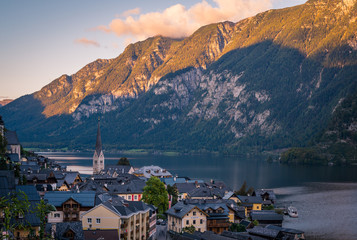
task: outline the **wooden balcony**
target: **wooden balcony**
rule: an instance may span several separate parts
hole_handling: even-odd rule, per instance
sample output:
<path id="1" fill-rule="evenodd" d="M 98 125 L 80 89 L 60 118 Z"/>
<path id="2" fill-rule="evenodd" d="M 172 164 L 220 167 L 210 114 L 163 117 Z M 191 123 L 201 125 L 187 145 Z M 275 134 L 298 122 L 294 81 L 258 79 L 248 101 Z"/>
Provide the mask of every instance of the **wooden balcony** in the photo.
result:
<path id="1" fill-rule="evenodd" d="M 229 227 L 231 223 L 229 222 L 208 222 L 207 225 L 207 227 L 220 228 L 224 228 Z"/>

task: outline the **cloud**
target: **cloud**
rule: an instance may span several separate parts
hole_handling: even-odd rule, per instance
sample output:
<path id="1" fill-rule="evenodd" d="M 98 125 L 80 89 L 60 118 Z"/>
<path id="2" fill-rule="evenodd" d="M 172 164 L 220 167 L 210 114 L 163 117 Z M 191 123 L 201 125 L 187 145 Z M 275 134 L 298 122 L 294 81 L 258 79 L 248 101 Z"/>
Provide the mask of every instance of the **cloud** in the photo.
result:
<path id="1" fill-rule="evenodd" d="M 242 19 L 256 14 L 262 11 L 270 9 L 272 6 L 272 0 L 213 0 L 214 4 L 211 4 L 204 0 L 188 8 L 181 4 L 178 4 L 171 6 L 160 12 L 153 12 L 142 14 L 138 16 L 133 16 L 133 13 L 138 13 L 131 10 L 123 13 L 122 16 L 128 14 L 126 17 L 113 19 L 108 26 L 99 26 L 95 29 L 110 33 L 114 33 L 118 36 L 132 37 L 139 41 L 151 36 L 160 35 L 176 38 L 189 36 L 191 34 L 201 26 L 222 21 L 231 21 L 236 22 Z M 132 11 L 132 14 L 129 14 Z"/>
<path id="2" fill-rule="evenodd" d="M 81 39 L 76 39 L 75 42 L 76 43 L 88 46 L 91 46 L 100 47 L 100 44 L 97 42 L 93 40 L 90 40 L 86 38 L 79 38 Z"/>
<path id="3" fill-rule="evenodd" d="M 126 17 L 134 15 L 139 15 L 140 13 L 140 8 L 133 8 L 135 9 L 131 9 L 124 12 L 123 13 L 116 16 L 118 18 L 122 17 Z"/>

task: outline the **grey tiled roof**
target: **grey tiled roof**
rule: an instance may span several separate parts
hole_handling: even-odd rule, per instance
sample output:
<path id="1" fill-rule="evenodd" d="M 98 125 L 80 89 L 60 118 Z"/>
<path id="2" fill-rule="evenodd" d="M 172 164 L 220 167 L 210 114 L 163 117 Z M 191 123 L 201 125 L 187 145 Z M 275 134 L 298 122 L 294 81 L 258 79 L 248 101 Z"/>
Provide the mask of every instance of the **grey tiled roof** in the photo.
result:
<path id="1" fill-rule="evenodd" d="M 99 240 L 103 239 L 107 240 L 115 239 L 119 239 L 118 232 L 118 230 L 114 230 L 116 229 L 112 230 L 84 230 L 84 238 L 82 239 L 89 240 Z"/>
<path id="2" fill-rule="evenodd" d="M 44 199 L 48 200 L 49 204 L 59 207 L 66 201 L 71 198 L 77 202 L 83 207 L 94 207 L 95 203 L 95 192 L 82 192 L 76 193 L 78 192 L 71 192 L 54 191 L 50 192 L 46 192 L 44 196 Z"/>
<path id="3" fill-rule="evenodd" d="M 116 171 L 119 174 L 128 173 L 131 168 L 131 166 L 129 165 L 108 165 L 110 166 L 105 166 L 105 169 L 100 172 L 104 172 L 107 173 L 112 176 Z"/>
<path id="4" fill-rule="evenodd" d="M 0 170 L 0 197 L 3 196 L 7 195 L 11 190 L 15 190 L 15 182 L 14 171 L 10 170 Z"/>
<path id="5" fill-rule="evenodd" d="M 31 185 L 19 185 L 17 186 L 16 187 L 16 191 L 23 191 L 27 196 L 29 201 L 40 201 L 40 197 L 37 191 L 35 186 Z"/>
<path id="6" fill-rule="evenodd" d="M 251 235 L 247 232 L 236 232 L 224 231 L 222 234 L 222 236 L 225 236 L 230 238 L 230 239 L 247 240 L 265 240 L 268 238 L 265 238 L 257 236 Z"/>
<path id="7" fill-rule="evenodd" d="M 263 199 L 262 201 L 261 197 L 255 196 L 247 196 L 237 195 L 237 197 L 242 203 L 243 204 L 254 204 L 252 203 L 261 204 L 263 203 Z"/>
<path id="8" fill-rule="evenodd" d="M 297 234 L 303 234 L 304 232 L 300 230 L 287 228 L 283 228 L 278 226 L 272 225 L 268 225 L 264 228 L 271 229 L 278 230 L 278 231 L 286 233 Z"/>
<path id="9" fill-rule="evenodd" d="M 276 194 L 275 196 L 274 190 L 270 189 L 259 189 L 255 190 L 255 195 L 258 196 L 263 196 L 265 193 L 269 194 L 269 199 L 272 200 L 276 200 Z"/>
<path id="10" fill-rule="evenodd" d="M 20 162 L 20 159 L 18 154 L 16 153 L 10 153 L 12 154 L 7 154 L 7 156 L 11 159 L 9 160 L 16 163 Z"/>
<path id="11" fill-rule="evenodd" d="M 20 143 L 17 136 L 16 131 L 11 131 L 7 130 L 6 132 L 5 130 L 5 137 L 7 141 L 7 144 L 10 145 L 20 145 Z"/>
<path id="12" fill-rule="evenodd" d="M 196 188 L 188 192 L 188 195 L 191 197 L 202 197 L 200 198 L 208 197 L 212 197 L 216 196 L 220 198 L 223 198 L 224 194 L 225 196 L 225 191 L 222 189 L 216 188 L 202 187 L 198 187 L 200 188 Z"/>
<path id="13" fill-rule="evenodd" d="M 127 201 L 122 198 L 115 195 L 103 194 L 101 195 L 103 196 L 97 196 L 103 200 L 102 204 L 123 217 L 127 217 L 138 212 L 143 211 L 149 211 L 151 210 L 150 206 L 141 201 Z"/>
<path id="14" fill-rule="evenodd" d="M 178 203 L 173 206 L 173 207 L 166 211 L 166 214 L 173 216 L 177 218 L 182 218 L 189 212 L 194 208 L 197 206 L 189 204 L 185 204 L 182 202 L 178 202 Z"/>
<path id="15" fill-rule="evenodd" d="M 79 175 L 79 172 L 64 172 L 65 176 L 65 178 L 64 178 L 66 182 L 70 185 L 74 183 L 75 178 Z"/>
<path id="16" fill-rule="evenodd" d="M 65 233 L 69 231 L 70 230 L 74 232 L 74 240 L 80 240 L 84 239 L 84 235 L 82 226 L 82 222 L 78 221 L 80 222 L 71 222 L 51 223 L 47 223 L 46 226 L 46 230 L 45 230 L 48 235 L 51 236 L 52 227 L 53 223 L 56 227 L 55 226 L 56 231 L 54 235 L 55 239 L 64 240 L 68 238 L 65 238 Z"/>
<path id="17" fill-rule="evenodd" d="M 196 184 L 194 183 L 188 183 L 184 182 L 186 183 L 177 183 L 175 184 L 179 193 L 187 193 L 195 189 L 196 189 Z M 197 186 L 201 186 L 200 187 L 204 186 L 204 183 L 197 183 Z"/>
<path id="18" fill-rule="evenodd" d="M 264 228 L 260 226 L 255 226 L 254 228 L 246 230 L 250 233 L 250 234 L 259 236 L 264 237 L 272 238 L 274 239 L 278 236 L 279 232 L 279 231 L 272 229 Z"/>
<path id="19" fill-rule="evenodd" d="M 251 211 L 250 215 L 252 220 L 265 221 L 271 220 L 274 221 L 283 221 L 283 215 L 277 213 L 273 210 L 264 210 L 262 211 Z"/>

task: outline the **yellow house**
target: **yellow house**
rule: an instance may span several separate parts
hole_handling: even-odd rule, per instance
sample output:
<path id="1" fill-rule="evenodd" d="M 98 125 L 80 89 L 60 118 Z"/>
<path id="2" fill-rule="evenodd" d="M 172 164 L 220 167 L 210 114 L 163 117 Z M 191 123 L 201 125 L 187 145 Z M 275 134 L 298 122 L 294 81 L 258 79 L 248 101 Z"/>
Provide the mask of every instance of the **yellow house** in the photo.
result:
<path id="1" fill-rule="evenodd" d="M 238 200 L 238 204 L 246 208 L 246 216 L 253 210 L 258 211 L 262 210 L 262 205 L 263 201 L 261 197 L 255 196 L 243 196 L 239 195 L 237 196 Z"/>
<path id="2" fill-rule="evenodd" d="M 196 206 L 188 204 L 184 204 L 183 202 L 179 202 L 174 206 L 167 211 L 166 212 L 168 216 L 168 229 L 179 233 L 182 232 L 183 228 L 187 227 L 194 226 L 196 231 L 205 232 L 207 229 L 207 218 L 208 214 L 207 214 Z"/>
<path id="3" fill-rule="evenodd" d="M 149 228 L 148 230 L 149 222 L 150 208 L 146 204 L 142 202 L 137 202 L 133 201 L 129 202 L 125 201 L 119 201 L 115 199 L 100 204 L 89 210 L 81 215 L 82 226 L 84 231 L 89 230 L 117 230 L 120 237 L 120 239 L 147 239 L 149 235 Z"/>

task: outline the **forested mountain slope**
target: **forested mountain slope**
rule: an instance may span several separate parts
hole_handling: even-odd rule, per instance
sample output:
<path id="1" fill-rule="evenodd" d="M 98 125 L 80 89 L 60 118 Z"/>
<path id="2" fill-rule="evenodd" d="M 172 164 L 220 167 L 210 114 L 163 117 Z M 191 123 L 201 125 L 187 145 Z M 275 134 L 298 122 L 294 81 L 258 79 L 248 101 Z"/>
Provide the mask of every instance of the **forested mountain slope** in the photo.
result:
<path id="1" fill-rule="evenodd" d="M 94 144 L 97 117 L 101 115 L 103 144 L 109 149 L 126 148 L 165 149 L 184 151 L 215 151 L 235 153 L 247 150 L 257 151 L 307 145 L 310 140 L 326 128 L 338 104 L 346 97 L 356 92 L 357 66 L 357 9 L 356 0 L 310 0 L 306 4 L 284 9 L 268 11 L 236 23 L 226 22 L 204 26 L 185 39 L 174 39 L 158 36 L 130 45 L 117 58 L 109 60 L 98 60 L 89 64 L 72 76 L 63 75 L 36 93 L 22 97 L 0 109 L 0 113 L 9 127 L 17 130 L 20 138 L 28 146 L 68 146 L 74 148 L 87 148 Z"/>

